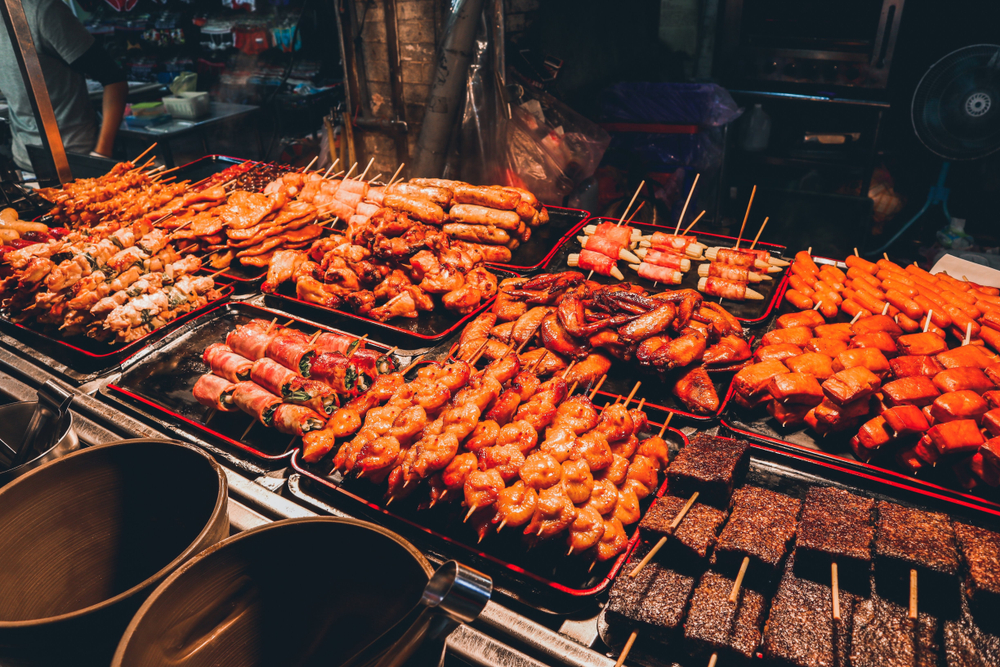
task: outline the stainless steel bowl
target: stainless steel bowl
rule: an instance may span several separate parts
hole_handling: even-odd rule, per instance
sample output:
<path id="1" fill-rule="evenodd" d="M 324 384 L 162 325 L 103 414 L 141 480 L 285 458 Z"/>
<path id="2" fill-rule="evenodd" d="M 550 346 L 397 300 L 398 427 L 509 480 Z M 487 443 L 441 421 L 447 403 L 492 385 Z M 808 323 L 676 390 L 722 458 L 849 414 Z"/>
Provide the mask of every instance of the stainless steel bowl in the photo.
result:
<path id="1" fill-rule="evenodd" d="M 166 440 L 135 440 L 104 444 L 75 452 L 27 473 L 0 490 L 0 666 L 107 666 L 125 627 L 148 594 L 186 559 L 228 536 L 228 487 L 223 469 L 210 457 L 195 447 Z"/>
<path id="2" fill-rule="evenodd" d="M 54 445 L 45 452 L 14 468 L 7 468 L 10 462 L 0 451 L 0 488 L 16 478 L 49 462 L 79 449 L 80 443 L 73 427 L 73 414 L 67 410 L 61 422 L 56 426 L 58 433 Z M 7 444 L 16 449 L 22 441 L 25 432 L 35 410 L 36 402 L 19 402 L 0 406 L 0 433 Z"/>

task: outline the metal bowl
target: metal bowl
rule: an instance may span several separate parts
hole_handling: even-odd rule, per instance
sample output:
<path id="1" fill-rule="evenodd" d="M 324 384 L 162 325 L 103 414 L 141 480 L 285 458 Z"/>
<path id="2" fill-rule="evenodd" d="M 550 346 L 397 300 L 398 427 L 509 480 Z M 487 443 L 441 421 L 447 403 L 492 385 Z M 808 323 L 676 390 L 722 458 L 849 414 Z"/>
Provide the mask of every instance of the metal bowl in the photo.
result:
<path id="1" fill-rule="evenodd" d="M 406 618 L 419 614 L 421 597 L 434 569 L 414 547 L 394 533 L 366 522 L 328 517 L 283 520 L 236 535 L 208 549 L 181 567 L 153 592 L 129 625 L 112 662 L 113 667 L 249 667 L 269 665 L 335 666 L 376 639 L 390 644 L 409 628 Z M 425 660 L 427 652 L 440 654 L 441 646 L 428 645 L 420 654 Z"/>
<path id="2" fill-rule="evenodd" d="M 73 413 L 67 410 L 61 423 L 57 425 L 58 435 L 55 439 L 55 444 L 45 452 L 14 468 L 7 468 L 10 462 L 0 455 L 0 488 L 14 479 L 48 462 L 79 449 L 80 443 L 73 427 Z M 2 424 L 2 436 L 5 442 L 16 449 L 22 441 L 25 432 L 35 410 L 36 401 L 11 403 L 0 407 L 0 424 Z"/>
<path id="3" fill-rule="evenodd" d="M 228 536 L 227 483 L 223 470 L 211 457 L 191 446 L 165 440 L 131 440 L 101 445 L 69 454 L 16 479 L 0 491 L 0 665 L 107 665 L 127 624 L 149 592 L 190 556 Z"/>

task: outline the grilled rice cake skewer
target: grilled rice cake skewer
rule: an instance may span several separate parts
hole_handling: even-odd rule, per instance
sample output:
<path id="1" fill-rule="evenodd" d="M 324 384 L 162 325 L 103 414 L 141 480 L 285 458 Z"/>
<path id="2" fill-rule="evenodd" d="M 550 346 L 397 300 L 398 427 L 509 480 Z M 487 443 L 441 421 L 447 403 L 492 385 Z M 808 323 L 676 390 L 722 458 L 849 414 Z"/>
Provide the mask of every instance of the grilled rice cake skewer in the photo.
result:
<path id="1" fill-rule="evenodd" d="M 962 559 L 966 567 L 963 589 L 975 609 L 986 609 L 993 613 L 1000 602 L 1000 534 L 981 528 L 958 522 L 953 522 L 955 534 Z"/>
<path id="2" fill-rule="evenodd" d="M 667 477 L 671 494 L 687 498 L 696 491 L 700 493 L 698 500 L 720 508 L 727 508 L 735 487 L 741 483 L 749 466 L 749 444 L 742 441 L 698 435 L 683 448 L 667 469 Z"/>
<path id="3" fill-rule="evenodd" d="M 873 592 L 870 597 L 858 602 L 853 618 L 850 663 L 851 667 L 938 667 L 941 649 L 938 640 L 939 621 L 934 617 L 921 612 L 915 630 L 913 622 L 908 616 L 906 607 L 892 602 Z"/>
<path id="4" fill-rule="evenodd" d="M 735 603 L 728 601 L 734 581 L 711 570 L 703 574 L 693 595 L 685 626 L 684 636 L 696 650 L 743 659 L 751 658 L 761 639 L 761 628 L 765 616 L 766 598 L 755 590 L 743 589 L 740 599 Z"/>
<path id="5" fill-rule="evenodd" d="M 691 560 L 706 559 L 716 541 L 718 532 L 726 517 L 726 512 L 701 503 L 695 503 L 687 513 L 675 530 L 672 525 L 688 500 L 679 496 L 666 495 L 656 500 L 639 523 L 639 527 L 644 540 L 655 541 L 668 535 L 674 539 L 668 539 L 666 552 L 661 558 L 668 562 L 674 562 L 675 558 Z"/>
<path id="6" fill-rule="evenodd" d="M 734 571 L 749 560 L 756 571 L 751 576 L 755 577 L 770 578 L 776 573 L 787 553 L 791 542 L 795 535 L 802 502 L 798 499 L 760 487 L 743 486 L 733 494 L 729 520 L 719 537 L 712 560 L 713 567 Z"/>

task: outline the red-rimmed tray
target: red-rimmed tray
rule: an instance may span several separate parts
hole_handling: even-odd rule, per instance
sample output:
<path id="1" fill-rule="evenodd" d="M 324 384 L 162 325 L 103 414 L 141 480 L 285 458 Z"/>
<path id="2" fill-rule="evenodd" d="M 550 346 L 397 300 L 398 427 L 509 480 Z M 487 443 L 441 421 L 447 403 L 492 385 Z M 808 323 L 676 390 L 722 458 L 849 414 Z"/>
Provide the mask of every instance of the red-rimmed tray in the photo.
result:
<path id="1" fill-rule="evenodd" d="M 461 330 L 465 325 L 493 304 L 495 297 L 483 301 L 477 309 L 468 315 L 456 315 L 442 307 L 439 297 L 434 297 L 435 307 L 433 311 L 420 313 L 416 319 L 396 318 L 387 322 L 380 322 L 345 310 L 329 308 L 299 299 L 295 294 L 295 284 L 288 280 L 274 293 L 265 294 L 265 303 L 292 311 L 306 313 L 314 317 L 321 314 L 352 321 L 352 329 L 361 334 L 367 333 L 378 336 L 385 343 L 387 335 L 402 346 L 422 343 L 428 345 L 439 343 Z M 517 277 L 517 274 L 489 266 L 490 271 L 496 275 L 498 282 L 511 277 Z"/>
<path id="2" fill-rule="evenodd" d="M 103 372 L 119 366 L 123 362 L 174 329 L 227 301 L 233 292 L 233 286 L 223 284 L 218 286 L 220 298 L 171 321 L 140 338 L 127 343 L 106 343 L 78 335 L 65 338 L 60 338 L 38 330 L 33 327 L 12 322 L 5 317 L 0 317 L 0 329 L 22 342 L 55 360 L 66 365 L 68 369 L 82 374 Z"/>
<path id="3" fill-rule="evenodd" d="M 937 493 L 933 490 L 857 470 L 833 461 L 827 461 L 750 441 L 750 465 L 745 482 L 803 499 L 811 486 L 833 487 L 865 497 L 893 502 L 923 510 L 944 513 L 954 519 L 994 531 L 1000 530 L 1000 509 L 985 507 Z M 631 663 L 648 667 L 703 667 L 707 660 L 704 654 L 678 638 L 667 643 L 641 632 L 628 657 Z M 602 613 L 598 621 L 599 634 L 606 645 L 612 648 L 612 655 L 617 655 L 633 628 L 611 627 Z M 921 598 L 920 611 L 938 618 L 941 624 L 952 620 L 950 599 L 943 604 L 929 595 Z M 670 561 L 665 566 L 697 579 L 708 564 Z M 640 557 L 640 546 L 653 544 L 641 536 L 635 540 L 619 576 L 625 576 L 633 565 L 632 561 Z M 779 582 L 756 583 L 753 587 L 770 599 L 774 594 Z M 735 434 L 721 432 L 720 437 L 730 437 Z M 841 578 L 841 587 L 852 587 Z M 979 624 L 993 620 L 978 618 Z M 956 580 L 955 591 L 960 586 Z M 764 664 L 773 664 L 765 659 Z"/>
<path id="4" fill-rule="evenodd" d="M 493 263 L 494 266 L 524 274 L 535 272 L 545 266 L 555 252 L 560 242 L 570 231 L 588 220 L 590 216 L 588 211 L 577 209 L 552 206 L 546 206 L 550 218 L 548 223 L 531 229 L 532 234 L 529 240 L 518 247 L 512 254 L 510 263 Z"/>
<path id="5" fill-rule="evenodd" d="M 744 324 L 755 324 L 766 320 L 772 313 L 786 289 L 788 271 L 787 267 L 779 273 L 770 274 L 773 280 L 750 285 L 764 296 L 763 301 L 722 301 L 723 306 Z M 605 218 L 591 218 L 581 222 L 566 234 L 554 251 L 545 267 L 545 272 L 554 273 L 573 269 L 567 265 L 568 254 L 580 253 L 581 246 L 576 237 L 582 235 L 584 226 L 606 222 L 618 223 L 617 219 Z M 670 289 L 697 289 L 698 279 L 697 266 L 709 260 L 692 260 L 691 270 L 686 273 L 680 285 L 657 285 L 639 276 L 626 262 L 620 260 L 617 265 L 628 281 L 654 292 Z M 733 247 L 736 239 L 732 237 L 712 234 L 696 233 L 698 241 L 710 246 Z M 648 235 L 654 232 L 672 232 L 673 228 L 634 222 L 630 225 Z M 784 259 L 785 246 L 760 242 L 758 246 L 769 251 L 777 258 Z M 614 278 L 601 276 L 595 273 L 592 277 L 594 281 L 604 284 L 616 282 Z M 706 299 L 715 298 L 705 295 Z"/>
<path id="6" fill-rule="evenodd" d="M 212 410 L 198 403 L 191 392 L 197 379 L 209 370 L 201 358 L 203 350 L 211 344 L 225 341 L 226 334 L 236 326 L 255 318 L 271 320 L 276 317 L 282 322 L 311 334 L 318 328 L 336 333 L 347 333 L 328 327 L 319 327 L 309 322 L 242 302 L 233 302 L 214 309 L 171 335 L 159 345 L 124 365 L 121 378 L 100 391 L 105 398 L 163 426 L 189 442 L 203 440 L 249 457 L 253 462 L 274 467 L 286 460 L 296 439 L 258 424 L 242 437 L 252 418 L 241 412 L 217 413 L 208 420 Z M 381 350 L 387 349 L 378 343 L 368 342 L 369 347 Z"/>
<path id="7" fill-rule="evenodd" d="M 566 555 L 565 539 L 545 540 L 529 550 L 520 538 L 520 529 L 509 529 L 502 534 L 490 533 L 480 544 L 473 529 L 462 521 L 465 513 L 459 502 L 445 502 L 429 510 L 418 510 L 417 505 L 427 497 L 423 489 L 386 507 L 383 497 L 385 485 L 374 485 L 363 479 L 342 480 L 340 473 L 329 474 L 332 456 L 314 465 L 303 463 L 297 449 L 291 459 L 291 467 L 310 483 L 307 487 L 311 492 L 320 494 L 347 511 L 359 511 L 368 519 L 400 533 L 423 551 L 433 552 L 444 558 L 455 558 L 490 575 L 494 581 L 494 588 L 511 598 L 550 613 L 567 614 L 593 605 L 595 597 L 606 590 L 624 562 L 638 537 L 637 523 L 626 527 L 630 541 L 624 552 L 613 561 L 598 564 L 590 571 L 592 561 Z M 688 442 L 682 431 L 669 427 L 663 436 L 677 448 Z M 642 500 L 643 515 L 652 503 L 652 497 Z M 650 436 L 659 431 L 660 423 L 650 423 Z M 666 415 L 651 410 L 650 418 L 662 420 Z M 665 479 L 655 496 L 663 495 L 666 488 Z"/>

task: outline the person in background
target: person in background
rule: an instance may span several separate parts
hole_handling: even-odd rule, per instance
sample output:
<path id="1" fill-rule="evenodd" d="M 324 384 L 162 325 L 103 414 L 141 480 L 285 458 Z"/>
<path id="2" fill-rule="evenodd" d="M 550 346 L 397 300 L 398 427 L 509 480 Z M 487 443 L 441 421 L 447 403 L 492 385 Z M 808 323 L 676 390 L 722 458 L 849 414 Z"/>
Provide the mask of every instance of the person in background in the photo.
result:
<path id="1" fill-rule="evenodd" d="M 111 156 L 116 134 L 123 116 L 128 89 L 124 73 L 86 29 L 62 0 L 21 0 L 44 76 L 63 143 L 67 152 Z M 13 138 L 12 152 L 15 162 L 26 171 L 34 172 L 25 145 L 43 145 L 6 25 L 0 29 L 0 89 L 8 100 Z M 89 100 L 86 82 L 88 76 L 104 85 L 101 123 L 99 129 L 96 114 Z"/>

